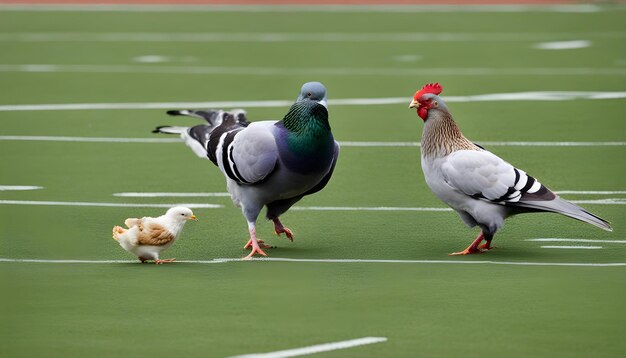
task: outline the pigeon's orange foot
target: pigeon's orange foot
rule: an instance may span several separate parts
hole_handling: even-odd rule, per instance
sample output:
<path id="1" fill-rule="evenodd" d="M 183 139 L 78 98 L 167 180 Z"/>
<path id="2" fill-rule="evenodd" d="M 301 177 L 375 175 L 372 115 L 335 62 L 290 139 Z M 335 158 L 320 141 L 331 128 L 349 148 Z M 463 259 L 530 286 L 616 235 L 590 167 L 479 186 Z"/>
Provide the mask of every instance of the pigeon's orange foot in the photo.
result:
<path id="1" fill-rule="evenodd" d="M 266 249 L 273 248 L 273 246 L 267 245 L 265 245 L 263 240 L 257 240 L 258 246 L 263 249 Z M 250 239 L 246 244 L 244 247 L 244 249 L 249 249 L 253 246 L 252 241 L 254 240 Z"/>
<path id="2" fill-rule="evenodd" d="M 247 260 L 251 260 L 255 253 L 263 256 L 266 257 L 267 255 L 259 246 L 256 242 L 253 242 L 252 245 L 252 249 L 250 253 L 245 257 L 242 259 Z"/>
<path id="3" fill-rule="evenodd" d="M 483 252 L 488 251 L 494 248 L 496 248 L 496 246 L 491 246 L 491 242 L 490 241 L 486 241 L 486 242 L 478 247 L 479 249 L 483 251 Z"/>
<path id="4" fill-rule="evenodd" d="M 164 260 L 158 259 L 154 261 L 156 265 L 157 264 L 171 263 L 173 262 L 177 259 L 174 258 L 170 259 L 162 259 Z"/>
<path id="5" fill-rule="evenodd" d="M 284 233 L 286 234 L 287 239 L 293 242 L 293 233 L 290 229 L 285 227 L 280 221 L 279 219 L 273 219 L 273 220 L 275 227 L 275 231 L 277 235 Z"/>

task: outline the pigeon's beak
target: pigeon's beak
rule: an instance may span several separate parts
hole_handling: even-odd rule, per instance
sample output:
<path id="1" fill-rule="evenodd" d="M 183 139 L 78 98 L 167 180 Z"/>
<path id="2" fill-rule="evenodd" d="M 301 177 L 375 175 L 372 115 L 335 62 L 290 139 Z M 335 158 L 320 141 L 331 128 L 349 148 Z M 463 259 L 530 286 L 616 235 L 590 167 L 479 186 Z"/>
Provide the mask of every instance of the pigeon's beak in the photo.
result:
<path id="1" fill-rule="evenodd" d="M 190 220 L 198 221 L 197 217 L 194 215 L 193 214 L 190 218 Z"/>
<path id="2" fill-rule="evenodd" d="M 413 99 L 409 106 L 409 108 L 417 108 L 421 105 L 420 104 L 417 100 Z"/>

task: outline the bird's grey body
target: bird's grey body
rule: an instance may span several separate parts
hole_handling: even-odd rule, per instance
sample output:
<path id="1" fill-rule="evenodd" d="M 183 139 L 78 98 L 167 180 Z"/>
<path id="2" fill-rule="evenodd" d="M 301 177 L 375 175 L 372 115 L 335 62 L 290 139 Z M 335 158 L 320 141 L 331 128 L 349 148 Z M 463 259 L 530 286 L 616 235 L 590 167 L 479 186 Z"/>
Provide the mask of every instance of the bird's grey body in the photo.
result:
<path id="1" fill-rule="evenodd" d="M 438 85 L 428 85 L 415 95 L 411 108 L 418 107 L 418 113 L 424 121 L 421 143 L 421 164 L 426 183 L 437 197 L 456 211 L 467 225 L 471 227 L 477 226 L 481 227 L 481 236 L 462 254 L 477 252 L 477 244 L 484 239 L 489 249 L 489 243 L 498 229 L 502 227 L 506 218 L 516 214 L 532 212 L 555 212 L 593 225 L 608 231 L 613 230 L 608 222 L 580 207 L 559 197 L 533 177 L 465 138 L 455 123 L 444 102 L 436 93 L 441 90 Z"/>
<path id="2" fill-rule="evenodd" d="M 169 111 L 173 115 L 186 115 L 205 119 L 209 123 L 188 128 L 180 127 L 159 127 L 155 132 L 172 133 L 180 133 L 182 138 L 199 157 L 207 158 L 220 168 L 226 178 L 228 191 L 235 205 L 241 208 L 248 224 L 252 242 L 255 237 L 255 223 L 263 207 L 267 207 L 267 218 L 274 221 L 277 233 L 284 231 L 291 240 L 291 232 L 282 226 L 278 218 L 304 196 L 312 194 L 322 189 L 330 179 L 339 153 L 339 145 L 334 139 L 328 123 L 328 112 L 326 108 L 326 90 L 319 82 L 304 84 L 297 100 L 281 121 L 248 122 L 243 110 L 235 110 L 230 112 L 218 111 Z"/>

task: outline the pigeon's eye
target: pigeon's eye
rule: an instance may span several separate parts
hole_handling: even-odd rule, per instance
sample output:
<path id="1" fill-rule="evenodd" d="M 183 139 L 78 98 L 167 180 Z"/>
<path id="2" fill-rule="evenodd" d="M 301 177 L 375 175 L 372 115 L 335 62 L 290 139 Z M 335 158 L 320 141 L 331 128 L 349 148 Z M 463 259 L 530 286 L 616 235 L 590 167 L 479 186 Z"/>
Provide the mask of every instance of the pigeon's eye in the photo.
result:
<path id="1" fill-rule="evenodd" d="M 311 91 L 310 93 L 309 91 L 307 94 L 307 97 L 311 97 L 312 95 Z"/>

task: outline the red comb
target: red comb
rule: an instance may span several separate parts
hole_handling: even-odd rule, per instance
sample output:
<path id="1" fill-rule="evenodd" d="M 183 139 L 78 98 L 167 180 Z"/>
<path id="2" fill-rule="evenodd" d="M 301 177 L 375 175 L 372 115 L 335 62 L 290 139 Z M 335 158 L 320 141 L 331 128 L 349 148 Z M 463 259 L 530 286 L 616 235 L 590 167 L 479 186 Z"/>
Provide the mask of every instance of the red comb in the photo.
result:
<path id="1" fill-rule="evenodd" d="M 429 83 L 431 84 L 427 84 L 419 91 L 415 93 L 414 99 L 417 100 L 425 94 L 431 93 L 432 94 L 439 95 L 442 91 L 443 90 L 440 84 L 438 83 Z"/>

